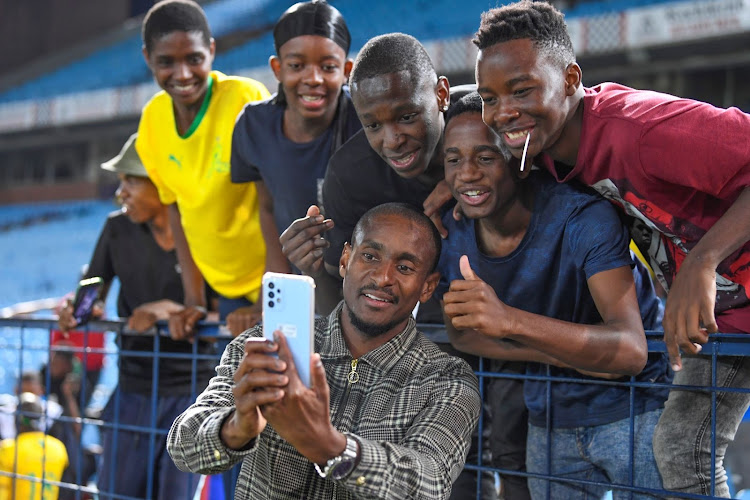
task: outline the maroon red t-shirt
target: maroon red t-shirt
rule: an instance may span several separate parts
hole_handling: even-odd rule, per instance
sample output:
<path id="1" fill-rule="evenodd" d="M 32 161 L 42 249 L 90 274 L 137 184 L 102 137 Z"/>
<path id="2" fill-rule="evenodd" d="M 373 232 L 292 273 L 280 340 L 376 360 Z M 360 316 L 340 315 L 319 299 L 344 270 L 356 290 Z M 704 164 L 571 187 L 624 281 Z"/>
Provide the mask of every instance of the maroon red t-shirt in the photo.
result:
<path id="1" fill-rule="evenodd" d="M 585 89 L 583 117 L 579 150 L 575 167 L 567 175 L 559 174 L 549 156 L 542 161 L 560 182 L 575 178 L 591 186 L 631 216 L 631 235 L 648 259 L 660 282 L 668 289 L 685 256 L 721 216 L 727 211 L 750 181 L 750 116 L 735 108 L 723 109 L 701 102 L 649 91 L 635 90 L 612 82 Z M 718 265 L 716 315 L 721 332 L 750 332 L 750 241 Z"/>

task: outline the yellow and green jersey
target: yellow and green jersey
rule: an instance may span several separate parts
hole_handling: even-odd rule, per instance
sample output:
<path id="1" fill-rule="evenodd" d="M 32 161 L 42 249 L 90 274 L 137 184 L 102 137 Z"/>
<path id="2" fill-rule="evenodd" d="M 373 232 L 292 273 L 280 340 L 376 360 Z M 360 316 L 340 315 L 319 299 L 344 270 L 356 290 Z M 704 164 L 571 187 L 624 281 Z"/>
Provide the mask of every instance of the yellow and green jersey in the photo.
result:
<path id="1" fill-rule="evenodd" d="M 256 302 L 265 265 L 265 247 L 260 228 L 257 193 L 254 183 L 232 184 L 230 174 L 231 139 L 236 117 L 248 102 L 263 99 L 269 96 L 267 89 L 260 83 L 250 79 L 228 76 L 213 70 L 210 77 L 209 88 L 201 110 L 188 131 L 182 137 L 177 130 L 171 97 L 163 91 L 155 95 L 144 107 L 139 126 L 136 149 L 164 204 L 177 203 L 181 216 L 182 224 L 193 259 L 209 285 L 221 295 L 232 298 L 244 297 Z"/>
<path id="2" fill-rule="evenodd" d="M 57 500 L 59 487 L 47 481 L 54 481 L 59 482 L 65 469 L 68 465 L 68 455 L 64 444 L 57 439 L 41 432 L 25 432 L 14 438 L 6 439 L 0 442 L 0 494 L 0 500 Z M 15 475 L 12 478 L 7 473 Z"/>

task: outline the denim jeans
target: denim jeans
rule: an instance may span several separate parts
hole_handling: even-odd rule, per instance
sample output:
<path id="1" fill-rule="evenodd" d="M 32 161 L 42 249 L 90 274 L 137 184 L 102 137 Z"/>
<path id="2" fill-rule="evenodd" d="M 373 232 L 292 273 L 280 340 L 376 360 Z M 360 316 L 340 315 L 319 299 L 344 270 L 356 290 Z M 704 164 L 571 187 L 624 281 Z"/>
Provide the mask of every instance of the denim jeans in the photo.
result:
<path id="1" fill-rule="evenodd" d="M 711 457 L 712 435 L 712 398 L 710 392 L 680 390 L 676 387 L 671 390 L 662 416 L 657 426 L 653 442 L 654 450 L 665 488 L 671 491 L 715 496 L 729 498 L 727 475 L 723 465 L 723 459 L 728 445 L 733 439 L 739 425 L 750 404 L 750 393 L 717 392 L 716 399 L 715 467 L 712 474 Z M 750 388 L 750 358 L 744 357 L 723 356 L 717 357 L 716 376 L 716 387 Z M 708 356 L 683 356 L 683 369 L 675 374 L 674 385 L 712 386 L 712 358 Z M 715 477 L 715 490 L 711 492 L 711 478 Z"/>
<path id="2" fill-rule="evenodd" d="M 613 490 L 613 499 L 630 499 L 650 499 L 656 497 L 615 488 L 619 485 L 630 486 L 630 419 L 626 418 L 613 423 L 596 426 L 574 428 L 554 429 L 550 432 L 551 471 L 547 470 L 547 428 L 529 425 L 527 456 L 527 469 L 529 473 L 550 474 L 561 479 L 579 479 L 606 483 L 612 486 L 599 486 L 565 482 L 551 481 L 529 477 L 528 484 L 533 499 L 564 499 L 599 500 L 607 490 Z M 652 443 L 653 432 L 662 410 L 658 409 L 635 416 L 634 428 L 634 450 L 632 459 L 633 475 L 633 486 L 661 490 L 662 482 L 653 456 Z"/>
<path id="3" fill-rule="evenodd" d="M 151 395 L 132 393 L 116 390 L 112 395 L 103 413 L 102 417 L 105 423 L 148 428 L 142 431 L 106 428 L 102 432 L 103 451 L 102 456 L 102 465 L 98 480 L 99 500 L 111 499 L 111 494 L 147 499 L 148 471 L 152 470 L 152 491 L 148 499 L 169 500 L 191 500 L 197 488 L 199 475 L 182 472 L 174 464 L 166 449 L 166 435 L 153 435 L 153 463 L 148 461 L 151 435 L 148 429 L 151 425 Z M 156 412 L 156 427 L 167 432 L 174 420 L 195 400 L 190 395 L 158 396 Z M 115 415 L 115 398 L 119 397 L 119 415 Z"/>

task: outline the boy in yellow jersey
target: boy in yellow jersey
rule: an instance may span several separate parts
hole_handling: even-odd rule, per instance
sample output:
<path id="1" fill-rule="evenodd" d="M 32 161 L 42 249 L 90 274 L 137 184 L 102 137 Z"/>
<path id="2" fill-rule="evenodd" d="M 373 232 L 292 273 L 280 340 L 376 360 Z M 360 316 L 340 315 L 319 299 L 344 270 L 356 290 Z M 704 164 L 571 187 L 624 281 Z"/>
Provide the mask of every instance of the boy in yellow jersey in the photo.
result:
<path id="1" fill-rule="evenodd" d="M 164 204 L 169 205 L 169 217 L 173 232 L 185 290 L 185 309 L 170 318 L 170 331 L 173 339 L 191 338 L 194 324 L 205 315 L 204 279 L 220 296 L 219 307 L 222 318 L 234 313 L 226 319 L 234 335 L 255 324 L 260 317 L 260 304 L 255 304 L 260 289 L 266 254 L 260 227 L 256 187 L 253 183 L 233 185 L 230 178 L 231 137 L 236 116 L 248 102 L 267 98 L 270 94 L 261 83 L 245 78 L 227 76 L 211 69 L 215 51 L 215 45 L 203 10 L 193 0 L 166 0 L 153 5 L 144 19 L 142 32 L 144 57 L 162 91 L 155 95 L 144 107 L 139 127 L 136 149 Z"/>
<path id="2" fill-rule="evenodd" d="M 65 469 L 68 465 L 68 455 L 64 444 L 57 439 L 41 431 L 44 412 L 39 397 L 31 393 L 21 393 L 16 419 L 17 437 L 3 440 L 0 444 L 0 500 L 57 500 L 59 487 L 48 481 L 59 482 Z"/>

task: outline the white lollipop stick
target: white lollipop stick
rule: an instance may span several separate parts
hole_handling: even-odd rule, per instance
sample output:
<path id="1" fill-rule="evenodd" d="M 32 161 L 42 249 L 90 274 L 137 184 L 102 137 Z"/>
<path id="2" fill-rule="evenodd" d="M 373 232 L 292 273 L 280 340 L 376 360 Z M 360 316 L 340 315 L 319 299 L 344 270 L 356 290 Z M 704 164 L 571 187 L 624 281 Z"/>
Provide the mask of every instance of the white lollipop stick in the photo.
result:
<path id="1" fill-rule="evenodd" d="M 524 147 L 523 152 L 520 170 L 522 173 L 524 171 L 526 156 L 530 138 L 531 131 L 527 132 L 527 136 Z"/>

